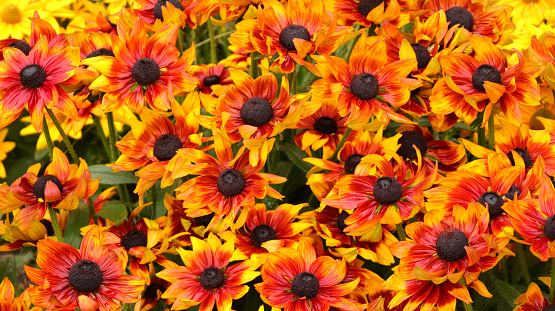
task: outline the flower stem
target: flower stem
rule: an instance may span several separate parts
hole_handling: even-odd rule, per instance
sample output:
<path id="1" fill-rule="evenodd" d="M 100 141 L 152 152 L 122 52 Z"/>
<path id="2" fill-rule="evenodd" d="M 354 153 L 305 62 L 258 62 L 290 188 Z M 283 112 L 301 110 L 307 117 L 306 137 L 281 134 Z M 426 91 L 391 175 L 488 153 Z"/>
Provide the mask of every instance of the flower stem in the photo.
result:
<path id="1" fill-rule="evenodd" d="M 43 133 L 44 133 L 47 144 L 50 160 L 53 161 L 53 151 L 54 145 L 52 141 L 49 129 L 47 124 L 46 115 L 43 115 Z"/>
<path id="2" fill-rule="evenodd" d="M 95 211 L 94 204 L 94 200 L 93 202 L 92 197 L 89 197 L 88 200 L 89 210 L 95 224 L 98 225 L 98 218 Z"/>
<path id="3" fill-rule="evenodd" d="M 347 140 L 352 130 L 351 128 L 347 128 L 347 129 L 343 135 L 342 139 L 341 140 L 337 146 L 336 149 L 332 155 L 330 159 L 332 161 L 338 158 L 338 155 L 343 146 Z"/>
<path id="4" fill-rule="evenodd" d="M 183 52 L 182 35 L 183 30 L 179 29 L 177 35 L 176 47 L 181 55 Z"/>
<path id="5" fill-rule="evenodd" d="M 396 228 L 399 236 L 399 240 L 402 241 L 406 241 L 407 239 L 406 234 L 402 225 L 402 223 L 398 224 L 397 223 Z"/>
<path id="6" fill-rule="evenodd" d="M 495 146 L 495 131 L 494 114 L 492 113 L 491 112 L 489 117 L 488 124 L 488 129 L 489 145 L 489 149 L 491 149 L 493 150 Z"/>
<path id="7" fill-rule="evenodd" d="M 288 75 L 288 77 L 290 84 L 290 95 L 294 95 L 298 93 L 298 69 L 299 68 L 295 67 L 293 72 Z"/>
<path id="8" fill-rule="evenodd" d="M 258 59 L 259 53 L 256 51 L 255 51 L 251 53 L 251 57 L 250 76 L 254 79 L 255 79 L 259 76 L 258 63 Z"/>
<path id="9" fill-rule="evenodd" d="M 93 114 L 93 119 L 98 132 L 104 148 L 107 155 L 110 160 L 111 160 L 111 156 L 110 147 L 103 130 L 100 122 L 100 118 L 98 116 L 94 115 Z"/>
<path id="10" fill-rule="evenodd" d="M 209 19 L 207 23 L 208 25 L 210 40 L 210 47 L 211 61 L 213 64 L 217 64 L 218 60 L 217 58 L 216 47 L 215 39 L 214 34 L 214 28 L 212 23 Z"/>
<path id="11" fill-rule="evenodd" d="M 344 58 L 347 62 L 350 57 L 350 53 L 351 54 L 353 49 L 356 44 L 358 36 L 357 36 L 353 38 L 352 38 L 347 51 L 346 52 L 344 56 Z M 352 32 L 356 32 L 359 30 L 360 26 L 360 24 L 356 24 L 354 27 L 354 31 Z"/>
<path id="12" fill-rule="evenodd" d="M 517 256 L 519 264 L 523 274 L 524 278 L 526 284 L 530 284 L 531 282 L 530 276 L 528 270 L 525 258 L 524 256 L 525 256 L 522 244 L 518 243 L 516 243 Z"/>
<path id="13" fill-rule="evenodd" d="M 480 146 L 487 147 L 485 144 L 486 139 L 484 138 L 486 137 L 485 132 L 485 126 L 480 126 L 482 127 L 478 127 L 478 143 Z"/>
<path id="14" fill-rule="evenodd" d="M 59 242 L 63 243 L 64 241 L 60 226 L 58 220 L 57 216 L 53 208 L 52 207 L 51 203 L 48 203 L 48 209 L 52 224 L 54 229 L 55 235 L 58 241 Z"/>
<path id="15" fill-rule="evenodd" d="M 45 107 L 46 110 L 53 122 L 60 134 L 71 156 L 73 161 L 75 164 L 79 164 L 80 162 L 78 157 L 68 137 L 65 133 L 58 120 L 52 110 L 47 107 Z"/>
<path id="16" fill-rule="evenodd" d="M 552 302 L 554 301 L 555 285 L 555 258 L 552 258 L 552 270 L 551 283 L 550 290 L 549 301 Z"/>
<path id="17" fill-rule="evenodd" d="M 471 303 L 467 303 L 463 301 L 464 307 L 466 311 L 473 311 L 473 308 Z M 463 286 L 467 288 L 466 282 L 464 276 L 464 275 L 459 279 L 459 283 L 463 285 Z"/>
<path id="18" fill-rule="evenodd" d="M 116 145 L 116 139 L 117 141 L 115 126 L 112 112 L 107 112 L 106 115 L 107 115 L 108 125 L 109 126 L 110 146 L 111 151 L 110 154 L 110 162 L 115 163 L 117 159 L 118 155 L 118 153 Z"/>
<path id="19" fill-rule="evenodd" d="M 156 216 L 156 202 L 157 200 L 156 187 L 152 187 L 151 189 L 150 187 L 150 193 L 152 204 L 152 206 L 151 219 L 154 220 Z"/>

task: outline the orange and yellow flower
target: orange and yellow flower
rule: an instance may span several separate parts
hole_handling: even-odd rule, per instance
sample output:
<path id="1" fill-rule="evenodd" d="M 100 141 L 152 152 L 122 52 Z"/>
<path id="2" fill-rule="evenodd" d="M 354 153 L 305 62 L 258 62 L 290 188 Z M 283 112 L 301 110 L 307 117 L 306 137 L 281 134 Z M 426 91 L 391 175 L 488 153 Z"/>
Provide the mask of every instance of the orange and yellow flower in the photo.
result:
<path id="1" fill-rule="evenodd" d="M 527 289 L 526 293 L 520 295 L 514 302 L 514 304 L 519 305 L 513 311 L 535 311 L 547 309 L 550 305 L 554 305 L 549 302 L 548 298 L 544 297 L 543 293 L 539 287 L 536 283 L 532 282 Z"/>
<path id="2" fill-rule="evenodd" d="M 0 309 L 10 311 L 10 310 L 17 311 L 41 311 L 42 309 L 35 307 L 31 309 L 31 300 L 29 294 L 29 290 L 25 290 L 22 294 L 15 298 L 15 293 L 14 288 L 11 282 L 8 277 L 5 277 L 0 285 Z"/>

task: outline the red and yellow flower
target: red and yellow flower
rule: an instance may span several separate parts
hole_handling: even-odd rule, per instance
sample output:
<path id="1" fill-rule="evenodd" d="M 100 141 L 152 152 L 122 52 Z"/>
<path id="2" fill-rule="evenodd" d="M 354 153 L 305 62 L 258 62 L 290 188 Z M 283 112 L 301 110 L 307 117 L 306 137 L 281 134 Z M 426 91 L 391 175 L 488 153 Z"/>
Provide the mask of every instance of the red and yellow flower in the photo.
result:
<path id="1" fill-rule="evenodd" d="M 0 309 L 10 311 L 10 310 L 19 311 L 41 311 L 42 309 L 35 307 L 31 309 L 31 300 L 29 294 L 29 290 L 25 290 L 19 297 L 15 297 L 15 293 L 14 288 L 11 282 L 8 277 L 5 277 L 0 285 Z"/>
<path id="2" fill-rule="evenodd" d="M 549 302 L 548 298 L 544 297 L 543 293 L 539 287 L 536 283 L 532 282 L 527 289 L 526 293 L 520 295 L 514 302 L 514 304 L 519 305 L 513 311 L 537 311 L 546 309 L 548 306 L 553 305 Z"/>
<path id="3" fill-rule="evenodd" d="M 354 0 L 341 1 L 335 0 L 330 2 L 332 11 L 339 13 L 341 22 L 347 25 L 351 25 L 357 23 L 365 27 L 372 27 L 373 24 L 376 25 L 388 22 L 399 28 L 409 23 L 411 19 L 410 12 L 407 12 L 405 7 L 399 4 L 405 1 L 389 0 L 384 1 Z"/>

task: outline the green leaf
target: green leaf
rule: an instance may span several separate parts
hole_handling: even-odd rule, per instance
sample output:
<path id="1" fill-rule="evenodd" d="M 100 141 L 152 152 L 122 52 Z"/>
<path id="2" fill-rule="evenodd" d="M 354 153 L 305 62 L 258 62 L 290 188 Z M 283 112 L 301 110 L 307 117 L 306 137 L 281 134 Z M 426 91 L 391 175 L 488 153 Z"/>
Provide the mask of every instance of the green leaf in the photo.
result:
<path id="1" fill-rule="evenodd" d="M 112 169 L 105 165 L 93 165 L 88 168 L 91 173 L 93 179 L 100 177 L 100 184 L 112 185 L 125 184 L 136 184 L 138 181 L 140 179 L 131 172 L 122 171 L 114 173 Z"/>
<path id="2" fill-rule="evenodd" d="M 119 201 L 110 201 L 105 203 L 103 208 L 96 215 L 100 217 L 106 218 L 114 222 L 115 225 L 119 225 L 128 217 L 127 210 L 125 205 Z"/>
<path id="3" fill-rule="evenodd" d="M 84 204 L 80 204 L 78 208 L 69 212 L 69 216 L 64 233 L 65 233 L 64 242 L 71 245 L 77 249 L 79 249 L 81 243 L 82 237 L 80 233 L 80 229 L 88 225 L 90 217 L 88 205 Z"/>
<path id="4" fill-rule="evenodd" d="M 16 261 L 14 257 L 5 257 L 7 258 L 3 258 L 0 262 L 0 276 L 2 276 L 1 280 L 0 278 L 0 283 L 3 281 L 4 277 L 8 277 L 13 286 L 14 285 L 15 285 L 17 281 L 18 276 L 17 273 L 18 270 Z"/>
<path id="5" fill-rule="evenodd" d="M 511 308 L 515 308 L 517 306 L 513 303 L 521 294 L 520 292 L 511 285 L 499 279 L 492 275 L 491 278 L 492 281 L 494 286 L 497 290 L 501 296 L 511 307 Z"/>
<path id="6" fill-rule="evenodd" d="M 284 151 L 293 164 L 305 172 L 307 172 L 313 167 L 308 163 L 303 161 L 304 158 L 308 157 L 306 153 L 304 152 L 297 146 L 296 145 L 287 143 L 280 147 L 284 150 Z"/>
<path id="7" fill-rule="evenodd" d="M 481 126 L 481 125 L 483 121 L 484 116 L 484 112 L 483 111 L 478 113 L 477 117 L 469 126 L 470 129 L 475 129 Z"/>

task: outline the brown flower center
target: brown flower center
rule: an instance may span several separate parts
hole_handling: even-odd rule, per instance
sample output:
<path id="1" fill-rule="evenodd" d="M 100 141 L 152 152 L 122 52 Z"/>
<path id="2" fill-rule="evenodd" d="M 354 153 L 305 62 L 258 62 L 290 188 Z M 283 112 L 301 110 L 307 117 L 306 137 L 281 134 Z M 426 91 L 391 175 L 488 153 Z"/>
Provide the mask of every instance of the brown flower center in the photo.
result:
<path id="1" fill-rule="evenodd" d="M 512 184 L 508 191 L 505 195 L 505 197 L 511 200 L 514 200 L 516 194 L 517 199 L 520 196 L 521 192 L 521 191 L 517 186 L 513 185 Z"/>
<path id="2" fill-rule="evenodd" d="M 502 82 L 502 78 L 500 73 L 498 69 L 491 65 L 485 64 L 478 67 L 474 72 L 472 76 L 472 84 L 475 89 L 482 92 L 485 92 L 484 84 L 486 80 L 487 81 L 499 84 L 503 83 Z"/>
<path id="3" fill-rule="evenodd" d="M 142 246 L 145 247 L 147 246 L 147 235 L 143 232 L 138 230 L 134 230 L 125 234 L 121 239 L 121 245 L 124 246 L 127 251 L 128 251 L 134 247 Z"/>
<path id="4" fill-rule="evenodd" d="M 402 192 L 403 190 L 401 184 L 395 178 L 387 176 L 379 178 L 375 183 L 373 192 L 375 200 L 380 204 L 386 205 L 390 205 L 394 203 L 402 197 Z"/>
<path id="5" fill-rule="evenodd" d="M 551 215 L 546 221 L 544 225 L 544 229 L 545 235 L 551 239 L 551 240 L 555 240 L 555 215 Z"/>
<path id="6" fill-rule="evenodd" d="M 466 9 L 458 6 L 454 6 L 447 10 L 445 13 L 447 21 L 450 22 L 449 27 L 450 28 L 458 24 L 463 27 L 468 31 L 472 32 L 474 19 L 472 14 Z"/>
<path id="7" fill-rule="evenodd" d="M 319 280 L 313 273 L 303 272 L 296 275 L 293 279 L 291 283 L 291 290 L 297 297 L 311 299 L 316 297 L 318 293 L 320 286 Z"/>
<path id="8" fill-rule="evenodd" d="M 515 151 L 523 160 L 526 168 L 532 165 L 532 160 L 530 155 L 526 150 L 519 148 L 515 148 L 511 150 Z M 509 152 L 507 155 L 512 165 L 514 166 L 515 164 L 514 156 L 513 156 L 512 152 Z"/>
<path id="9" fill-rule="evenodd" d="M 162 6 L 167 7 L 166 3 L 169 2 L 177 9 L 183 11 L 183 6 L 181 2 L 177 0 L 159 0 L 154 6 L 153 10 L 154 16 L 155 18 L 160 20 L 163 21 Z"/>
<path id="10" fill-rule="evenodd" d="M 53 182 L 58 188 L 60 192 L 61 193 L 63 189 L 63 186 L 61 182 L 56 176 L 52 175 L 43 175 L 36 180 L 34 185 L 33 186 L 33 191 L 34 195 L 38 198 L 45 199 L 45 188 L 48 181 Z"/>
<path id="11" fill-rule="evenodd" d="M 427 142 L 425 138 L 419 132 L 413 131 L 404 131 L 398 141 L 400 145 L 399 149 L 397 150 L 397 154 L 406 159 L 412 160 L 417 159 L 417 155 L 416 151 L 413 146 L 414 145 L 420 152 L 422 157 L 427 153 Z"/>
<path id="12" fill-rule="evenodd" d="M 555 304 L 550 304 L 546 306 L 541 310 L 544 311 L 555 311 Z"/>
<path id="13" fill-rule="evenodd" d="M 379 91 L 379 83 L 376 77 L 369 73 L 363 73 L 359 74 L 353 78 L 350 84 L 350 88 L 352 93 L 357 97 L 362 100 L 370 100 L 374 98 L 378 95 Z"/>
<path id="14" fill-rule="evenodd" d="M 383 0 L 361 0 L 358 4 L 358 12 L 366 17 L 371 11 L 385 1 Z"/>
<path id="15" fill-rule="evenodd" d="M 220 193 L 227 197 L 232 197 L 237 195 L 242 192 L 246 185 L 246 181 L 242 173 L 234 169 L 227 169 L 221 173 L 218 177 L 217 182 L 217 186 Z"/>
<path id="16" fill-rule="evenodd" d="M 279 36 L 279 43 L 285 48 L 289 51 L 297 51 L 294 44 L 293 39 L 298 38 L 310 42 L 310 34 L 308 30 L 304 27 L 300 25 L 287 25 L 281 32 Z"/>
<path id="17" fill-rule="evenodd" d="M 143 295 L 144 298 L 158 299 L 158 292 L 159 290 L 162 294 L 163 293 L 165 292 L 167 288 L 163 285 L 159 283 L 151 283 L 146 289 Z"/>
<path id="18" fill-rule="evenodd" d="M 195 225 L 207 227 L 210 223 L 215 215 L 215 213 L 210 213 L 210 214 L 194 218 L 193 221 L 193 222 Z"/>
<path id="19" fill-rule="evenodd" d="M 68 276 L 69 282 L 72 287 L 79 292 L 88 293 L 92 293 L 98 290 L 102 283 L 103 277 L 102 271 L 97 263 L 89 260 L 79 260 L 70 268 Z"/>
<path id="20" fill-rule="evenodd" d="M 105 48 L 101 48 L 94 51 L 87 55 L 86 59 L 99 56 L 110 56 L 115 57 L 114 53 L 110 50 Z"/>
<path id="21" fill-rule="evenodd" d="M 251 238 L 252 241 L 255 246 L 260 247 L 264 242 L 276 239 L 276 234 L 275 230 L 271 227 L 263 224 L 258 226 L 254 229 L 252 233 Z"/>
<path id="22" fill-rule="evenodd" d="M 314 126 L 314 130 L 324 134 L 332 134 L 337 132 L 338 128 L 337 122 L 332 118 L 328 117 L 320 117 L 315 121 Z"/>
<path id="23" fill-rule="evenodd" d="M 217 75 L 210 75 L 212 76 L 205 77 L 203 80 L 203 84 L 207 87 L 209 87 L 213 85 L 216 85 L 221 83 L 221 77 Z"/>
<path id="24" fill-rule="evenodd" d="M 534 112 L 531 117 L 529 123 L 530 129 L 535 130 L 544 130 L 545 128 L 541 122 L 538 118 L 539 117 L 545 118 L 548 119 L 555 120 L 555 115 L 552 111 L 547 108 L 543 107 Z"/>
<path id="25" fill-rule="evenodd" d="M 465 257 L 467 253 L 464 247 L 468 245 L 469 241 L 467 236 L 460 230 L 455 228 L 449 228 L 441 232 L 438 237 L 436 241 L 436 248 L 438 256 L 442 259 L 449 262 L 456 261 L 461 259 Z"/>
<path id="26" fill-rule="evenodd" d="M 47 232 L 47 236 L 54 236 L 55 234 L 55 233 L 52 222 L 50 220 L 46 219 L 41 219 L 39 222 L 44 226 Z"/>
<path id="27" fill-rule="evenodd" d="M 350 156 L 349 156 L 345 162 L 344 164 L 345 172 L 348 174 L 354 174 L 357 167 L 364 155 L 354 154 Z"/>
<path id="28" fill-rule="evenodd" d="M 486 206 L 486 202 L 487 204 L 488 210 L 491 218 L 499 217 L 504 211 L 502 208 L 504 201 L 502 197 L 498 194 L 495 192 L 488 191 L 490 192 L 486 192 L 479 197 L 478 202 L 484 206 Z"/>
<path id="29" fill-rule="evenodd" d="M 47 75 L 45 71 L 41 66 L 34 64 L 29 65 L 22 69 L 19 75 L 21 85 L 25 88 L 30 89 L 35 88 L 39 88 L 46 79 Z"/>
<path id="30" fill-rule="evenodd" d="M 426 67 L 431 59 L 430 53 L 429 52 L 427 48 L 423 45 L 419 43 L 412 43 L 411 46 L 415 52 L 418 66 L 418 70 L 419 69 L 427 68 Z"/>
<path id="31" fill-rule="evenodd" d="M 343 211 L 338 215 L 337 222 L 337 226 L 340 231 L 340 232 L 344 234 L 344 230 L 347 226 L 345 223 L 346 218 L 350 215 L 345 211 Z"/>
<path id="32" fill-rule="evenodd" d="M 21 50 L 24 54 L 28 56 L 30 52 L 31 48 L 25 41 L 19 40 L 20 41 L 15 41 L 9 44 L 8 47 L 16 48 L 17 49 Z"/>
<path id="33" fill-rule="evenodd" d="M 160 75 L 160 70 L 159 66 L 154 59 L 148 58 L 142 58 L 138 60 L 133 64 L 131 75 L 136 81 L 138 83 L 142 85 L 149 85 L 157 81 Z"/>
<path id="34" fill-rule="evenodd" d="M 214 267 L 211 267 L 206 269 L 201 273 L 200 277 L 200 281 L 204 288 L 208 290 L 210 290 L 222 287 L 224 285 L 225 277 L 222 271 L 221 270 Z"/>
<path id="35" fill-rule="evenodd" d="M 176 136 L 172 134 L 164 134 L 156 139 L 153 148 L 153 155 L 160 161 L 168 161 L 174 157 L 176 153 L 179 149 L 184 148 L 180 139 Z"/>
<path id="36" fill-rule="evenodd" d="M 265 125 L 272 119 L 273 115 L 273 109 L 269 101 L 264 98 L 260 97 L 254 97 L 249 99 L 245 102 L 241 108 L 240 112 L 242 121 L 246 124 L 251 126 L 260 127 Z"/>

